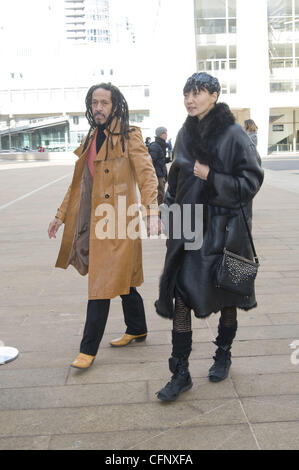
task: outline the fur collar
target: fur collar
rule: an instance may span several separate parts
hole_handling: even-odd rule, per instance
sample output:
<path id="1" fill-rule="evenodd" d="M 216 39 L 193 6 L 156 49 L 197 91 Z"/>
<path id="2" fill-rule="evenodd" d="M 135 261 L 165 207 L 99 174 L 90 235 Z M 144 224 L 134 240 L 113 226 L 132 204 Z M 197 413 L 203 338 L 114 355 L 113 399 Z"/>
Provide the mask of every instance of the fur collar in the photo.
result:
<path id="1" fill-rule="evenodd" d="M 188 151 L 193 158 L 198 160 L 202 163 L 209 164 L 213 159 L 215 138 L 222 134 L 231 125 L 235 123 L 235 118 L 226 103 L 217 103 L 213 109 L 201 120 L 196 117 L 192 117 L 188 116 L 183 127 Z"/>

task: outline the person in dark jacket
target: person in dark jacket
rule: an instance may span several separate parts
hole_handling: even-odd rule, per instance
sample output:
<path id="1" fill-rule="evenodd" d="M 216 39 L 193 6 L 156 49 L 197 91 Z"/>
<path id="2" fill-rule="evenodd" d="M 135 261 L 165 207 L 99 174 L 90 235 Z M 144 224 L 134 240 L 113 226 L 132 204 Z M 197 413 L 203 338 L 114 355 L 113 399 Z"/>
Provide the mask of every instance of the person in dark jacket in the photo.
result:
<path id="1" fill-rule="evenodd" d="M 151 143 L 151 138 L 150 137 L 146 137 L 145 142 L 146 147 L 149 148 L 149 147 Z"/>
<path id="2" fill-rule="evenodd" d="M 173 320 L 172 339 L 172 354 L 168 364 L 173 375 L 171 381 L 157 393 L 159 400 L 171 401 L 176 399 L 180 393 L 193 387 L 188 361 L 192 346 L 191 309 L 197 318 L 206 318 L 212 313 L 221 312 L 216 341 L 217 348 L 213 364 L 209 371 L 209 380 L 215 382 L 227 378 L 231 362 L 231 346 L 237 330 L 237 309 L 249 310 L 257 306 L 254 292 L 248 297 L 232 293 L 216 286 L 214 275 L 215 268 L 222 258 L 224 246 L 229 250 L 244 257 L 252 259 L 252 250 L 240 208 L 241 201 L 248 224 L 251 229 L 252 217 L 252 200 L 262 185 L 263 175 L 256 149 L 225 103 L 217 103 L 220 92 L 220 86 L 217 79 L 205 73 L 197 73 L 188 79 L 184 88 L 184 101 L 188 114 L 187 118 L 177 137 L 174 149 L 174 159 L 168 176 L 168 188 L 165 198 L 166 207 L 178 206 L 183 209 L 185 205 L 197 206 L 201 204 L 203 217 L 201 219 L 203 227 L 201 245 L 196 249 L 187 249 L 186 237 L 175 237 L 169 232 L 165 262 L 159 285 L 159 297 L 155 304 L 157 314 Z"/>
<path id="3" fill-rule="evenodd" d="M 156 173 L 158 181 L 158 205 L 162 204 L 164 200 L 165 192 L 165 186 L 167 179 L 167 172 L 166 163 L 169 163 L 170 159 L 166 157 L 167 149 L 167 141 L 166 143 L 167 135 L 167 129 L 164 127 L 158 127 L 155 132 L 156 136 L 155 141 L 149 145 L 148 149 L 151 156 Z"/>

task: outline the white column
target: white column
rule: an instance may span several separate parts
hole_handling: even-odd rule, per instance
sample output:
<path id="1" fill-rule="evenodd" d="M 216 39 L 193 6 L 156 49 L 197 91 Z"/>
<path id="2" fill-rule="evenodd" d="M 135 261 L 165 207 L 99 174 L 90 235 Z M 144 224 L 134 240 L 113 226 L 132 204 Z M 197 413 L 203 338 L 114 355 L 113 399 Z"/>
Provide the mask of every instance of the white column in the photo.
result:
<path id="1" fill-rule="evenodd" d="M 243 0 L 237 0 L 237 74 L 238 78 L 237 85 L 238 101 L 241 107 L 250 108 L 251 117 L 256 123 L 258 127 L 258 149 L 261 157 L 267 156 L 268 150 L 269 118 L 269 64 L 268 41 L 268 31 L 267 0 L 252 0 L 248 3 Z"/>

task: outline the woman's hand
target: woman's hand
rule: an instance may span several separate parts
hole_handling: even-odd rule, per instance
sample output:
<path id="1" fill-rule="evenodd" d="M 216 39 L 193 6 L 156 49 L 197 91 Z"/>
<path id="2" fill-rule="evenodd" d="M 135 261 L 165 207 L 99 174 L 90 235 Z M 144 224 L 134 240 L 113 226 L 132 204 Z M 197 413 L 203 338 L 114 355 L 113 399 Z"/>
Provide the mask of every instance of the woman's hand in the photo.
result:
<path id="1" fill-rule="evenodd" d="M 197 161 L 196 162 L 194 166 L 194 175 L 199 178 L 204 180 L 208 180 L 207 179 L 210 169 L 208 165 L 202 164 Z"/>

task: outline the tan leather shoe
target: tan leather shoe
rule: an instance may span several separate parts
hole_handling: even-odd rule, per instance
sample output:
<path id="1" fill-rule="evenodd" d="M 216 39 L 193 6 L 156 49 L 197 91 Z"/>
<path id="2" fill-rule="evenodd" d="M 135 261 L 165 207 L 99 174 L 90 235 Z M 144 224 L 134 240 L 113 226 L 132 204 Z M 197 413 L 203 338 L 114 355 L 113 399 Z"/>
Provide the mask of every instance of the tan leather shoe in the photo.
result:
<path id="1" fill-rule="evenodd" d="M 125 333 L 122 337 L 116 339 L 110 342 L 110 345 L 114 347 L 121 347 L 125 346 L 129 344 L 134 340 L 138 342 L 144 341 L 146 339 L 147 333 L 146 333 L 139 335 L 130 335 Z"/>
<path id="2" fill-rule="evenodd" d="M 79 353 L 79 354 L 71 365 L 71 367 L 77 368 L 80 369 L 85 369 L 89 368 L 92 364 L 95 358 L 95 356 L 89 355 L 83 353 Z"/>

